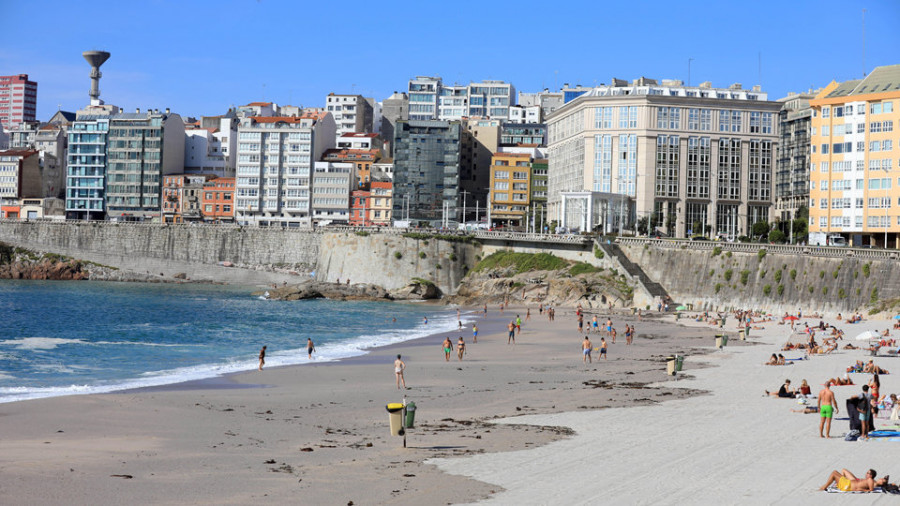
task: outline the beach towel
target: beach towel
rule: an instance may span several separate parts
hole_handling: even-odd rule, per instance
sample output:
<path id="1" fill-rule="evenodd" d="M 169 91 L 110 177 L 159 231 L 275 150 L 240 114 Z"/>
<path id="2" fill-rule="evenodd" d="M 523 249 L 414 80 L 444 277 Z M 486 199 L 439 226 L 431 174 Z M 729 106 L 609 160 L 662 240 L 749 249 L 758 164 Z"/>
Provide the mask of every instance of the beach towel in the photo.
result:
<path id="1" fill-rule="evenodd" d="M 833 485 L 828 488 L 825 491 L 829 493 L 854 494 L 877 493 L 881 493 L 892 494 L 896 495 L 900 493 L 897 489 L 891 488 L 887 489 L 880 487 L 875 487 L 873 491 L 870 492 L 866 491 L 843 491 L 839 490 L 836 486 Z"/>
<path id="2" fill-rule="evenodd" d="M 900 437 L 900 431 L 894 430 L 876 430 L 868 432 L 869 437 L 877 437 L 875 438 L 884 437 Z"/>

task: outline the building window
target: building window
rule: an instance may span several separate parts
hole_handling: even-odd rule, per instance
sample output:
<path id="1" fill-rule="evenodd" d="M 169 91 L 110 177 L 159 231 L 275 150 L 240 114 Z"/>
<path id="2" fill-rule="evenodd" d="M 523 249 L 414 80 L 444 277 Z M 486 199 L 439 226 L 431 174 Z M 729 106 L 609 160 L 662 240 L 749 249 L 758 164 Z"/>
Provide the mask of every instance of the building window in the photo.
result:
<path id="1" fill-rule="evenodd" d="M 659 197 L 678 197 L 679 148 L 679 136 L 657 136 L 655 195 Z"/>

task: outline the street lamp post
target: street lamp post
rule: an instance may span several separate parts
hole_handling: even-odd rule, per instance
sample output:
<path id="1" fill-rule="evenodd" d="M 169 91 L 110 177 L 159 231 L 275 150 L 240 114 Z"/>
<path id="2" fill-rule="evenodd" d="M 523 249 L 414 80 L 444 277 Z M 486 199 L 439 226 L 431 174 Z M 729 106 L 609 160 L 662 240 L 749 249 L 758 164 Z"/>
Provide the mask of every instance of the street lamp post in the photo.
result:
<path id="1" fill-rule="evenodd" d="M 885 249 L 889 248 L 888 247 L 888 238 L 889 216 L 888 212 L 890 207 L 891 199 L 889 192 L 885 192 L 888 193 L 883 202 L 885 209 L 885 219 L 884 228 L 885 226 L 884 237 Z M 883 167 L 882 168 L 885 172 L 887 177 L 889 175 L 889 167 Z"/>
<path id="2" fill-rule="evenodd" d="M 466 198 L 469 193 L 470 195 L 470 192 L 464 190 L 460 192 L 463 196 L 463 204 L 462 217 L 461 222 L 463 223 L 463 227 L 465 228 L 466 218 Z"/>

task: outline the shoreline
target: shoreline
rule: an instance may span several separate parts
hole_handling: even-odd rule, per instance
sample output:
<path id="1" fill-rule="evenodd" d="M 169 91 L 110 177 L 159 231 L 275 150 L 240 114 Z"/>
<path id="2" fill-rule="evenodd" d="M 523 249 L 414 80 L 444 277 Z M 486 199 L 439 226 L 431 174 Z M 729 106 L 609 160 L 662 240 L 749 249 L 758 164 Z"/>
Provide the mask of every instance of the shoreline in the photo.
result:
<path id="1" fill-rule="evenodd" d="M 492 306 L 487 319 L 479 318 L 479 342 L 471 343 L 471 325 L 463 331 L 470 352 L 464 361 L 444 362 L 439 334 L 369 350 L 367 355 L 304 367 L 284 367 L 232 374 L 222 380 L 242 387 L 201 385 L 36 400 L 0 406 L 0 427 L 7 436 L 11 461 L 25 460 L 26 467 L 3 465 L 1 470 L 17 478 L 10 497 L 48 497 L 35 471 L 54 476 L 54 468 L 76 469 L 77 476 L 62 473 L 77 505 L 139 493 L 155 502 L 251 502 L 264 496 L 318 503 L 348 502 L 459 503 L 490 497 L 503 489 L 485 482 L 449 475 L 424 461 L 437 457 L 451 457 L 536 448 L 571 435 L 570 429 L 542 425 L 517 427 L 493 423 L 496 419 L 524 414 L 570 412 L 581 413 L 618 406 L 646 406 L 702 393 L 693 389 L 645 386 L 666 379 L 662 357 L 673 352 L 689 352 L 707 342 L 709 332 L 675 331 L 669 323 L 652 317 L 636 323 L 639 335 L 634 346 L 610 345 L 611 359 L 583 367 L 572 310 L 558 308 L 556 323 L 534 313 L 514 345 L 506 345 L 504 323 L 522 308 L 510 308 L 501 316 Z M 388 434 L 384 403 L 398 401 L 404 394 L 419 405 L 416 428 L 410 431 L 406 451 Z M 408 391 L 397 391 L 389 365 L 398 351 L 407 362 Z M 174 475 L 191 475 L 195 486 L 182 486 Z M 107 455 L 118 463 L 111 467 L 91 455 Z M 128 440 L 128 458 L 112 442 Z M 132 474 L 127 486 L 109 475 Z M 349 490 L 340 484 L 348 479 L 361 486 Z M 196 474 L 213 462 L 217 472 Z M 341 482 L 332 477 L 340 468 Z M 613 317 L 621 325 L 624 315 Z"/>

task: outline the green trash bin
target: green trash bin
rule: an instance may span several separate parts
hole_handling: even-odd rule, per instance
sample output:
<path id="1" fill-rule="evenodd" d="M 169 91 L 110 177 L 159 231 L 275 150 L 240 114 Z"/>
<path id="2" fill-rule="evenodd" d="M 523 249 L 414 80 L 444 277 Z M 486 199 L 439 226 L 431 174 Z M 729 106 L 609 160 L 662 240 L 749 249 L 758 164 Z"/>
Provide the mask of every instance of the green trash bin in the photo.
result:
<path id="1" fill-rule="evenodd" d="M 684 358 L 685 357 L 680 355 L 676 355 L 675 362 L 675 371 L 677 372 L 681 372 L 683 367 Z"/>
<path id="2" fill-rule="evenodd" d="M 416 404 L 413 402 L 409 402 L 406 406 L 406 419 L 405 428 L 413 428 L 414 424 L 416 408 Z"/>

